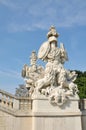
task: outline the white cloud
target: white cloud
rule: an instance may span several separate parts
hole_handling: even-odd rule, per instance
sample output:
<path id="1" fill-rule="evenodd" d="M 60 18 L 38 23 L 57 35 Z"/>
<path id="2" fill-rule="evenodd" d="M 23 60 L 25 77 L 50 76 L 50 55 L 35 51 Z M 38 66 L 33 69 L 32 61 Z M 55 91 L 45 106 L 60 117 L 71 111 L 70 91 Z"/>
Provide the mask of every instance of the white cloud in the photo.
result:
<path id="1" fill-rule="evenodd" d="M 34 29 L 32 27 L 27 24 L 20 24 L 14 23 L 10 23 L 7 27 L 8 32 L 19 32 L 28 31 L 32 31 Z"/>
<path id="2" fill-rule="evenodd" d="M 0 4 L 1 3 L 6 6 L 10 8 L 15 12 L 13 16 L 12 16 L 10 21 L 8 25 L 7 24 L 7 29 L 12 32 L 23 31 L 31 31 L 37 28 L 43 29 L 47 29 L 51 24 L 53 24 L 58 27 L 70 27 L 78 25 L 85 25 L 86 27 L 86 16 L 85 18 L 86 12 L 86 1 L 84 0 L 72 0 L 70 4 L 70 1 L 68 0 L 50 0 L 46 0 L 46 2 L 43 1 L 45 0 L 36 0 L 38 1 L 32 0 L 25 0 L 27 1 L 19 0 L 0 0 Z"/>
<path id="3" fill-rule="evenodd" d="M 20 73 L 17 72 L 13 70 L 0 70 L 0 76 L 3 77 L 1 76 L 7 77 L 5 76 L 12 78 L 21 79 L 21 77 Z"/>
<path id="4" fill-rule="evenodd" d="M 20 7 L 18 6 L 17 5 L 12 2 L 14 1 L 8 0 L 0 0 L 0 4 L 4 5 L 4 6 L 12 9 L 16 9 Z"/>

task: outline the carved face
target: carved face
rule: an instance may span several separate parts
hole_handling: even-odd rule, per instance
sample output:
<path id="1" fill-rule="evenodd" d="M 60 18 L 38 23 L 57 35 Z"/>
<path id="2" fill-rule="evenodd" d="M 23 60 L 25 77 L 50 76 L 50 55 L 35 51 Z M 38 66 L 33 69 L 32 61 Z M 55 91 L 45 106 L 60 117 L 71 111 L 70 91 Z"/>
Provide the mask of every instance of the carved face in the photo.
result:
<path id="1" fill-rule="evenodd" d="M 56 48 L 57 47 L 57 43 L 53 41 L 54 42 L 50 43 L 51 48 Z"/>
<path id="2" fill-rule="evenodd" d="M 37 69 L 37 66 L 35 65 L 32 66 L 32 70 L 34 73 Z"/>

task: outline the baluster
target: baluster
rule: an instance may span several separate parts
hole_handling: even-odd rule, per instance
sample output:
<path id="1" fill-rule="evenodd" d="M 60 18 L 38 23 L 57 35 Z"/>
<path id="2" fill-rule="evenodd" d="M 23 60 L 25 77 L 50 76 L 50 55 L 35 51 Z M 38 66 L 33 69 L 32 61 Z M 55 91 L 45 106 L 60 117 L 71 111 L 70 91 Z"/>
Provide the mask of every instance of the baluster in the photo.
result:
<path id="1" fill-rule="evenodd" d="M 33 109 L 32 108 L 32 101 L 31 100 L 27 100 L 29 101 L 29 110 Z"/>
<path id="2" fill-rule="evenodd" d="M 9 102 L 9 107 L 12 108 L 13 108 L 13 100 L 10 96 L 9 99 L 10 97 Z"/>
<path id="3" fill-rule="evenodd" d="M 24 109 L 24 101 L 21 99 L 20 98 L 19 105 L 19 109 L 22 110 Z"/>
<path id="4" fill-rule="evenodd" d="M 0 105 L 2 101 L 2 94 L 0 92 Z"/>
<path id="5" fill-rule="evenodd" d="M 84 108 L 86 111 L 86 99 L 84 99 Z"/>
<path id="6" fill-rule="evenodd" d="M 1 105 L 4 106 L 4 94 L 2 93 Z"/>
<path id="7" fill-rule="evenodd" d="M 8 106 L 8 96 L 6 94 L 5 99 L 6 97 L 5 102 L 7 108 Z"/>
<path id="8" fill-rule="evenodd" d="M 29 104 L 27 99 L 25 99 L 24 104 L 24 108 L 25 110 L 29 109 L 29 105 L 28 107 Z"/>
<path id="9" fill-rule="evenodd" d="M 10 97 L 8 95 L 8 108 L 10 105 Z"/>

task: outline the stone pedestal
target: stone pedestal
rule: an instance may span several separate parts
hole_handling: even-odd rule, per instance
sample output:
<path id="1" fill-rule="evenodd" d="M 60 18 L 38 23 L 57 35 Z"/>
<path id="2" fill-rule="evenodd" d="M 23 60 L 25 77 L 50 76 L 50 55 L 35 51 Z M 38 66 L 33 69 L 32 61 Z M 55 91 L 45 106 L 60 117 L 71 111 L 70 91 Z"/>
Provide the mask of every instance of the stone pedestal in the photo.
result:
<path id="1" fill-rule="evenodd" d="M 39 97 L 35 97 L 33 100 L 33 107 L 32 105 L 33 111 L 32 109 L 33 117 L 33 130 L 82 130 L 81 123 L 81 113 L 78 106 L 78 99 L 75 100 L 73 99 L 68 100 L 66 103 L 59 107 L 59 106 L 50 104 L 48 98 L 46 98 L 41 96 L 39 99 Z"/>

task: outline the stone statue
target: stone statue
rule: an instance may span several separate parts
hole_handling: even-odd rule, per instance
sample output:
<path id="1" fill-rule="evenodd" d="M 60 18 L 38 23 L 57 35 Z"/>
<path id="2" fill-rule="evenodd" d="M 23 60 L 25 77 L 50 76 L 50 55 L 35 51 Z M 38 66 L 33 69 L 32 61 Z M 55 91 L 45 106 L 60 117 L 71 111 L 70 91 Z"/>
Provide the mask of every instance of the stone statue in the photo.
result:
<path id="1" fill-rule="evenodd" d="M 67 54 L 65 49 L 62 43 L 60 48 L 57 47 L 57 41 L 56 37 L 58 37 L 58 33 L 57 35 L 56 31 L 54 27 L 52 27 L 51 26 L 50 31 L 48 34 L 48 42 L 43 43 L 43 44 L 40 49 L 38 54 L 38 58 L 43 59 L 41 60 L 47 61 L 47 62 L 44 73 L 44 78 L 37 81 L 36 84 L 36 88 L 40 89 L 39 90 L 44 87 L 46 88 L 46 85 L 56 86 L 58 85 L 57 82 L 57 78 L 56 80 L 57 76 L 61 73 L 59 72 L 64 69 L 63 66 L 64 62 L 67 60 L 68 60 Z"/>
<path id="2" fill-rule="evenodd" d="M 77 76 L 77 75 L 74 71 L 72 72 L 69 71 L 64 68 L 64 64 L 68 59 L 67 53 L 65 49 L 63 44 L 61 42 L 60 47 L 59 49 L 58 45 L 57 38 L 59 35 L 56 31 L 55 27 L 51 26 L 51 27 L 47 35 L 48 39 L 48 41 L 44 42 L 40 48 L 38 54 L 38 58 L 42 60 L 47 62 L 45 68 L 44 73 L 44 77 L 39 79 L 35 82 L 35 89 L 36 93 L 44 94 L 44 95 L 49 97 L 49 101 L 52 103 L 55 103 L 60 106 L 65 103 L 65 102 L 70 96 L 74 97 L 77 96 L 78 90 L 77 86 L 74 82 Z"/>
<path id="3" fill-rule="evenodd" d="M 53 26 L 52 25 L 47 35 L 48 40 L 42 44 L 38 52 L 38 58 L 37 57 L 36 52 L 33 51 L 31 56 L 30 59 L 30 66 L 26 65 L 25 64 L 22 70 L 22 75 L 25 79 L 26 84 L 26 88 L 30 88 L 30 90 L 29 92 L 31 96 L 36 95 L 43 95 L 48 97 L 51 104 L 55 104 L 59 106 L 63 105 L 68 99 L 69 98 L 70 100 L 70 97 L 74 98 L 78 97 L 78 90 L 77 86 L 74 82 L 77 76 L 78 75 L 74 72 L 76 71 L 70 72 L 70 71 L 65 69 L 64 67 L 64 63 L 69 60 L 68 59 L 67 53 L 66 51 L 63 43 L 60 44 L 60 47 L 58 47 L 58 43 L 57 39 L 59 35 L 56 31 L 55 27 Z M 42 66 L 38 66 L 36 63 L 37 59 L 40 59 L 45 62 L 47 62 L 45 66 L 45 70 Z"/>
<path id="4" fill-rule="evenodd" d="M 26 86 L 26 88 L 31 89 L 29 91 L 32 93 L 34 91 L 35 83 L 37 80 L 43 77 L 43 73 L 44 69 L 42 66 L 38 66 L 36 65 L 37 57 L 36 53 L 37 52 L 33 51 L 31 56 L 30 59 L 30 65 L 29 67 L 26 63 L 24 66 L 22 70 L 22 77 L 25 78 Z"/>

